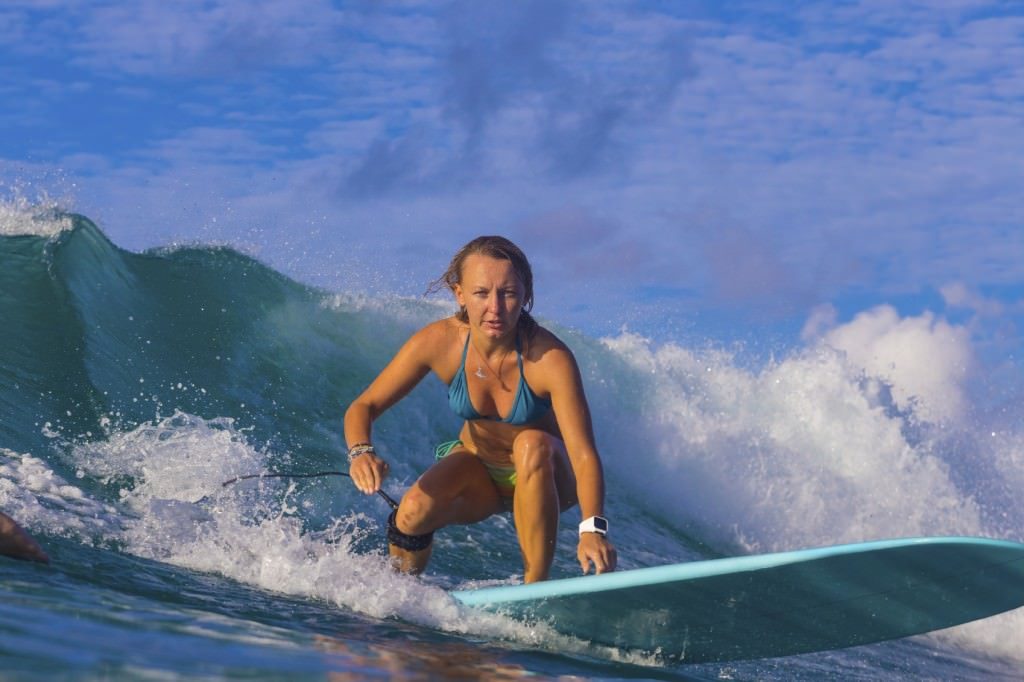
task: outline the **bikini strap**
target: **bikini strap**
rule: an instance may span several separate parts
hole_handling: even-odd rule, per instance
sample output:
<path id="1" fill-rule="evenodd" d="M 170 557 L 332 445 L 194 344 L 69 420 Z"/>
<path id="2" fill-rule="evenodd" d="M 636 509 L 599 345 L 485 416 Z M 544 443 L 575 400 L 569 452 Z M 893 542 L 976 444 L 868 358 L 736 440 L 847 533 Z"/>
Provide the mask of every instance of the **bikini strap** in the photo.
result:
<path id="1" fill-rule="evenodd" d="M 464 345 L 463 352 L 461 358 L 461 364 L 464 368 L 466 361 L 470 339 L 470 335 L 468 332 L 466 341 Z"/>
<path id="2" fill-rule="evenodd" d="M 517 329 L 515 343 L 517 355 L 518 365 L 521 377 L 524 377 L 523 368 L 524 364 L 523 359 L 521 348 L 521 343 L 519 335 L 519 331 Z"/>

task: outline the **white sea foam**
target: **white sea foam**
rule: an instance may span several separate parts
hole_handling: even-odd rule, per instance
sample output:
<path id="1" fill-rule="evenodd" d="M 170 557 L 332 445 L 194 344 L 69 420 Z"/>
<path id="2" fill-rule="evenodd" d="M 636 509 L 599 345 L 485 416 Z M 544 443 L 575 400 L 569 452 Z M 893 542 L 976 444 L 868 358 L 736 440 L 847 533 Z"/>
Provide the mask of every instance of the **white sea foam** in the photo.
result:
<path id="1" fill-rule="evenodd" d="M 400 323 L 403 329 L 412 330 L 452 314 L 458 309 L 450 299 L 390 295 L 388 296 L 373 296 L 358 294 L 338 293 L 325 297 L 323 304 L 326 308 L 348 312 L 363 313 L 370 312 L 387 316 L 390 321 Z"/>
<path id="2" fill-rule="evenodd" d="M 118 490 L 120 499 L 136 512 L 143 512 L 146 504 L 152 500 L 194 502 L 209 494 L 217 482 L 261 470 L 265 465 L 266 455 L 255 450 L 246 443 L 244 435 L 235 428 L 233 420 L 225 418 L 206 420 L 177 411 L 172 416 L 141 425 L 131 430 L 111 433 L 109 440 L 75 445 L 73 458 L 80 471 L 107 484 L 126 478 L 132 479 L 132 486 Z"/>
<path id="3" fill-rule="evenodd" d="M 72 227 L 71 219 L 62 213 L 56 202 L 44 196 L 35 202 L 18 195 L 12 198 L 0 201 L 0 236 L 18 236 L 23 235 L 52 237 Z"/>
<path id="4" fill-rule="evenodd" d="M 378 618 L 397 617 L 410 622 L 454 633 L 512 640 L 533 646 L 595 652 L 588 644 L 567 638 L 542 625 L 530 625 L 460 606 L 445 590 L 421 580 L 392 571 L 384 554 L 355 547 L 368 534 L 381 532 L 373 520 L 357 512 L 335 519 L 327 528 L 313 532 L 303 527 L 302 508 L 294 497 L 295 485 L 274 478 L 225 488 L 218 482 L 238 475 L 267 468 L 269 454 L 250 447 L 230 420 L 206 420 L 179 412 L 170 417 L 123 432 L 112 432 L 108 440 L 74 447 L 74 458 L 82 472 L 113 486 L 127 478 L 133 482 L 118 491 L 126 512 L 116 538 L 133 554 L 196 570 L 216 573 L 271 591 L 316 598 Z M 606 657 L 638 663 L 652 663 L 652 659 L 614 650 L 603 650 Z"/>
<path id="5" fill-rule="evenodd" d="M 928 635 L 924 638 L 969 651 L 979 652 L 992 657 L 1024 664 L 1024 654 L 1020 647 L 1021 636 L 1024 635 L 1024 608 L 1012 611 Z"/>
<path id="6" fill-rule="evenodd" d="M 601 407 L 596 419 L 611 489 L 626 484 L 633 492 L 631 500 L 730 553 L 776 551 L 900 537 L 966 535 L 1022 540 L 1024 519 L 1017 500 L 1024 477 L 1024 436 L 1019 427 L 989 432 L 977 414 L 964 410 L 966 388 L 976 367 L 966 331 L 927 314 L 902 320 L 890 309 L 875 309 L 842 326 L 824 315 L 813 321 L 809 345 L 754 371 L 742 367 L 729 353 L 653 344 L 641 337 L 626 333 L 603 343 L 626 367 L 609 376 L 612 362 L 602 361 L 603 379 L 587 387 Z M 1015 613 L 937 635 L 941 640 L 991 655 L 1022 657 L 1004 642 L 1020 639 L 1011 633 L 1024 633 L 1024 614 Z"/>
<path id="7" fill-rule="evenodd" d="M 92 500 L 78 487 L 68 482 L 52 470 L 44 461 L 33 456 L 0 448 L 0 508 L 29 530 L 73 538 L 86 544 L 103 541 L 117 535 L 121 531 L 123 519 L 115 507 Z"/>
<path id="8" fill-rule="evenodd" d="M 766 551 L 894 537 L 941 534 L 976 534 L 982 530 L 976 502 L 960 493 L 944 461 L 926 446 L 908 439 L 908 418 L 897 410 L 878 379 L 867 379 L 838 352 L 822 347 L 806 350 L 754 372 L 738 368 L 729 355 L 714 351 L 694 352 L 671 344 L 654 349 L 637 337 L 626 335 L 606 342 L 636 370 L 649 376 L 640 423 L 621 436 L 616 428 L 608 436 L 620 450 L 633 450 L 624 466 L 609 465 L 618 474 L 631 479 L 636 487 L 659 493 L 651 498 L 710 535 L 708 539 L 750 551 Z"/>

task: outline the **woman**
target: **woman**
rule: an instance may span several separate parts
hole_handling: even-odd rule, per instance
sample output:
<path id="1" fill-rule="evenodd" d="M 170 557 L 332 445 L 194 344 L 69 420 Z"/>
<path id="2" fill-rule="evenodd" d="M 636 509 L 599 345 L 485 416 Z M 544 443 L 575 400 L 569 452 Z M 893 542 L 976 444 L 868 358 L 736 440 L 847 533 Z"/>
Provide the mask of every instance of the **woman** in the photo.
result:
<path id="1" fill-rule="evenodd" d="M 404 396 L 431 370 L 449 385 L 449 406 L 465 420 L 458 440 L 438 446 L 438 461 L 408 490 L 388 524 L 389 551 L 398 569 L 415 574 L 425 569 L 430 557 L 433 531 L 449 525 L 476 523 L 503 511 L 512 511 L 523 559 L 526 583 L 547 579 L 553 560 L 559 513 L 579 503 L 582 515 L 577 555 L 583 572 L 601 573 L 615 569 L 616 553 L 606 536 L 608 523 L 603 516 L 603 475 L 579 372 L 573 355 L 559 339 L 536 323 L 529 313 L 533 303 L 532 272 L 523 252 L 503 237 L 484 236 L 467 243 L 453 258 L 446 273 L 434 285 L 450 287 L 460 308 L 456 315 L 430 324 L 414 334 L 372 383 L 347 409 L 344 424 L 352 479 L 361 491 L 370 495 L 380 489 L 389 468 L 371 446 L 371 422 Z"/>

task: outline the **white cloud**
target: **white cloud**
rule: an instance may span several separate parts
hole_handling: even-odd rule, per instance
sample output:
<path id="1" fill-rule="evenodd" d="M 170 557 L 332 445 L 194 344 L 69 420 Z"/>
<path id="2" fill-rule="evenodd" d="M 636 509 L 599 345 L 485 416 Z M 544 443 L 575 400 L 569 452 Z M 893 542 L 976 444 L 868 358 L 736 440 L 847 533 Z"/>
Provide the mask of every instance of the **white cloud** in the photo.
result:
<path id="1" fill-rule="evenodd" d="M 257 5 L 233 0 L 181 0 L 172 4 L 155 0 L 141 0 L 133 3 L 102 2 L 80 11 L 83 39 L 76 45 L 80 63 L 91 68 L 149 75 L 178 75 L 246 72 L 258 67 L 308 64 L 327 53 L 334 55 L 340 48 L 335 39 L 335 29 L 341 24 L 344 15 L 325 0 L 309 0 L 299 3 L 282 0 L 268 0 Z"/>
<path id="2" fill-rule="evenodd" d="M 962 282 L 958 281 L 943 286 L 940 291 L 947 306 L 969 310 L 983 317 L 998 317 L 1006 313 L 1007 307 L 1003 302 L 982 296 Z"/>
<path id="3" fill-rule="evenodd" d="M 804 325 L 801 331 L 800 337 L 803 341 L 808 342 L 819 340 L 828 330 L 836 327 L 838 318 L 838 312 L 832 304 L 826 303 L 814 307 Z"/>

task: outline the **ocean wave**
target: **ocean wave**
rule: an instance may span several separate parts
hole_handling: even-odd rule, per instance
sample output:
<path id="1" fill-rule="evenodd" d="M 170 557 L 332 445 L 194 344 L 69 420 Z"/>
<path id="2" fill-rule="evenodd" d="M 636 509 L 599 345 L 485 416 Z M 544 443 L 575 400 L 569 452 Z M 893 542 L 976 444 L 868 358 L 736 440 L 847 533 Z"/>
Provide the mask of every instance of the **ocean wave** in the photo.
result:
<path id="1" fill-rule="evenodd" d="M 449 304 L 411 298 L 358 296 L 309 288 L 230 248 L 195 245 L 134 253 L 118 248 L 84 216 L 54 214 L 35 225 L 32 211 L 7 207 L 22 227 L 0 229 L 0 319 L 5 320 L 0 360 L 0 505 L 35 532 L 121 547 L 134 554 L 222 575 L 264 588 L 324 599 L 375 617 L 398 617 L 449 630 L 461 627 L 529 640 L 505 622 L 470 625 L 440 587 L 433 592 L 386 571 L 380 529 L 387 510 L 339 478 L 298 484 L 262 482 L 221 490 L 221 480 L 265 470 L 307 472 L 340 467 L 345 406 L 367 385 L 413 330 L 452 311 Z M 581 368 L 608 480 L 608 514 L 613 516 L 624 568 L 726 554 L 778 550 L 919 535 L 978 535 L 1020 540 L 1024 518 L 1015 499 L 1024 477 L 1024 436 L 1018 424 L 994 422 L 970 411 L 965 372 L 971 368 L 968 336 L 935 319 L 894 320 L 892 311 L 877 310 L 841 328 L 826 331 L 761 367 L 751 368 L 721 349 L 658 344 L 632 333 L 602 340 L 549 324 L 575 352 Z M 447 408 L 442 382 L 430 377 L 375 424 L 375 440 L 393 468 L 386 490 L 396 497 L 430 464 L 432 444 L 455 436 L 460 424 Z M 512 523 L 501 517 L 439 534 L 435 566 L 453 584 L 468 580 L 507 580 L 520 570 Z M 1002 655 L 985 623 L 956 635 L 957 643 Z M 554 572 L 570 576 L 578 570 L 570 551 L 575 529 L 566 523 Z M 871 357 L 856 354 L 855 347 L 872 347 Z"/>

